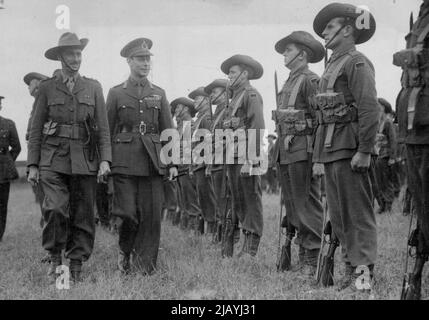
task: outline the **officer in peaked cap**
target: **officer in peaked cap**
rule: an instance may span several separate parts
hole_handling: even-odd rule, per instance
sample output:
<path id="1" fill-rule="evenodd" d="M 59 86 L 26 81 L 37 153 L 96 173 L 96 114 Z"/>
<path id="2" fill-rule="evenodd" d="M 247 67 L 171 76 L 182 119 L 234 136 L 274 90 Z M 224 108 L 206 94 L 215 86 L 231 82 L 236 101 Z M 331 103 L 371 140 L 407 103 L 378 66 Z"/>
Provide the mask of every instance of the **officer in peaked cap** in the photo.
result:
<path id="1" fill-rule="evenodd" d="M 345 275 L 339 282 L 338 289 L 363 293 L 355 285 L 358 274 L 356 270 L 358 266 L 365 268 L 372 276 L 377 254 L 377 234 L 376 221 L 372 203 L 372 189 L 368 170 L 374 150 L 379 115 L 375 82 L 375 74 L 373 65 L 369 59 L 356 49 L 356 45 L 368 41 L 374 33 L 376 26 L 374 18 L 370 12 L 349 4 L 332 3 L 321 10 L 315 18 L 313 25 L 315 32 L 325 40 L 325 47 L 333 51 L 319 84 L 319 93 L 314 100 L 321 115 L 315 138 L 313 158 L 314 162 L 324 163 L 325 173 L 327 201 L 333 232 L 337 235 L 343 249 L 346 270 Z"/>
<path id="2" fill-rule="evenodd" d="M 287 214 L 282 222 L 282 227 L 289 228 L 291 223 L 298 232 L 299 254 L 299 264 L 293 269 L 301 271 L 309 277 L 315 274 L 321 238 L 323 209 L 320 199 L 320 176 L 312 174 L 312 145 L 316 124 L 316 112 L 310 105 L 309 101 L 317 92 L 319 77 L 309 69 L 308 63 L 317 63 L 323 59 L 325 52 L 324 46 L 309 33 L 305 31 L 295 31 L 276 43 L 275 50 L 284 56 L 284 66 L 290 70 L 290 74 L 278 96 L 278 109 L 274 114 L 279 136 L 273 156 L 274 161 L 279 164 L 279 176 L 286 207 Z"/>
<path id="3" fill-rule="evenodd" d="M 88 43 L 88 39 L 79 39 L 75 33 L 66 32 L 60 37 L 58 45 L 45 52 L 45 57 L 51 60 L 60 61 L 62 66 L 60 76 L 51 78 L 41 82 L 36 97 L 28 147 L 28 158 L 27 165 L 29 169 L 28 181 L 33 185 L 40 183 L 45 194 L 43 205 L 44 225 L 42 239 L 43 248 L 50 253 L 51 266 L 48 275 L 56 279 L 56 268 L 62 264 L 62 250 L 65 250 L 65 255 L 70 261 L 71 280 L 80 281 L 82 262 L 88 260 L 93 250 L 95 235 L 94 205 L 97 175 L 100 179 L 110 173 L 111 149 L 106 112 L 102 88 L 99 82 L 79 75 L 79 71 L 82 60 L 82 51 Z"/>
<path id="4" fill-rule="evenodd" d="M 213 235 L 216 230 L 215 218 L 216 216 L 216 198 L 211 177 L 206 173 L 207 164 L 202 161 L 202 158 L 200 158 L 199 164 L 194 164 L 192 168 L 197 188 L 199 201 L 202 212 L 202 221 L 195 222 L 195 227 L 200 226 L 200 231 L 204 233 L 204 222 L 207 222 L 208 233 Z M 194 136 L 198 130 L 210 130 L 211 125 L 213 118 L 211 107 L 211 102 L 208 94 L 205 92 L 204 87 L 198 87 L 189 94 L 188 97 L 194 100 L 194 105 L 197 112 L 192 134 Z M 199 142 L 193 142 L 193 150 L 202 146 Z M 203 152 L 200 151 L 203 157 Z"/>
<path id="5" fill-rule="evenodd" d="M 250 56 L 238 54 L 226 59 L 221 65 L 221 70 L 228 75 L 230 83 L 229 87 L 233 93 L 223 125 L 223 129 L 230 129 L 234 131 L 241 129 L 245 129 L 245 140 L 239 140 L 237 144 L 244 143 L 251 148 L 255 148 L 254 152 L 257 156 L 261 150 L 260 131 L 265 129 L 262 98 L 258 91 L 250 84 L 250 80 L 262 78 L 263 68 L 261 64 Z M 228 179 L 232 197 L 232 216 L 227 222 L 233 228 L 237 228 L 238 220 L 245 237 L 239 256 L 246 254 L 254 257 L 257 253 L 263 229 L 263 219 L 261 179 L 260 175 L 253 175 L 253 171 L 258 168 L 260 159 L 253 159 L 247 156 L 234 153 L 234 164 L 227 164 Z M 224 250 L 225 256 L 229 256 L 233 253 L 226 246 Z M 256 135 L 249 135 L 249 129 L 256 130 Z"/>
<path id="6" fill-rule="evenodd" d="M 173 128 L 170 107 L 164 90 L 150 82 L 147 77 L 151 69 L 150 61 L 152 41 L 146 38 L 139 38 L 130 42 L 120 51 L 120 55 L 126 59 L 130 69 L 130 76 L 126 81 L 110 89 L 106 103 L 109 124 L 112 141 L 112 168 L 114 191 L 112 215 L 120 219 L 119 232 L 119 247 L 118 268 L 123 273 L 129 273 L 131 266 L 145 274 L 151 274 L 156 267 L 160 239 L 161 215 L 162 205 L 164 196 L 163 187 L 163 177 L 169 169 L 171 179 L 177 175 L 178 169 L 162 162 L 160 134 L 163 130 Z"/>
<path id="7" fill-rule="evenodd" d="M 21 147 L 15 123 L 11 120 L 0 116 L 0 242 L 1 242 L 5 231 L 7 218 L 8 200 L 9 200 L 10 182 L 18 178 L 18 173 L 15 166 L 15 161 L 21 151 Z M 0 111 L 2 108 L 2 101 L 4 97 L 0 95 Z"/>

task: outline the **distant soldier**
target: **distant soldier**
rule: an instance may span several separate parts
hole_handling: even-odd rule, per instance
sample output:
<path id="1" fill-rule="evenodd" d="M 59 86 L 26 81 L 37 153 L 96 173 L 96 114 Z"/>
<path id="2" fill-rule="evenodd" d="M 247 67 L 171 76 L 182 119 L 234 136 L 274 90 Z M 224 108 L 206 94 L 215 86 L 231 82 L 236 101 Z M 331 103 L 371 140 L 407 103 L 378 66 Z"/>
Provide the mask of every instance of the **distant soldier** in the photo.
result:
<path id="1" fill-rule="evenodd" d="M 397 109 L 400 138 L 405 140 L 407 151 L 408 180 L 413 202 L 418 219 L 418 231 L 415 240 L 417 240 L 416 264 L 410 280 L 410 286 L 406 299 L 421 299 L 421 280 L 423 267 L 429 256 L 429 135 L 429 7 L 429 0 L 423 0 L 417 21 L 411 24 L 411 29 L 406 38 L 406 49 L 394 54 L 394 64 L 401 67 L 403 71 L 401 80 L 402 88 L 397 101 Z"/>
<path id="2" fill-rule="evenodd" d="M 193 173 L 195 176 L 200 206 L 202 211 L 202 217 L 207 224 L 208 234 L 214 234 L 216 230 L 215 218 L 216 214 L 216 199 L 212 181 L 210 175 L 206 175 L 207 164 L 202 161 L 204 163 L 193 165 Z M 188 97 L 194 100 L 194 106 L 197 113 L 196 115 L 196 119 L 193 126 L 193 141 L 199 139 L 195 136 L 199 129 L 203 129 L 210 130 L 213 119 L 211 108 L 211 102 L 208 94 L 204 91 L 204 87 L 199 87 L 191 92 Z M 200 144 L 197 142 L 193 142 L 193 150 Z M 201 153 L 201 157 L 203 157 L 204 153 Z"/>
<path id="3" fill-rule="evenodd" d="M 261 64 L 251 57 L 246 55 L 234 55 L 223 62 L 220 69 L 227 75 L 230 81 L 230 88 L 233 92 L 231 101 L 223 125 L 223 129 L 232 129 L 235 133 L 239 129 L 245 130 L 245 140 L 241 141 L 239 136 L 238 144 L 246 144 L 257 153 L 261 151 L 260 131 L 265 129 L 263 113 L 263 100 L 258 91 L 250 84 L 250 80 L 259 79 L 263 74 L 263 68 Z M 228 179 L 232 197 L 232 215 L 230 221 L 233 229 L 238 229 L 238 221 L 245 237 L 239 256 L 246 254 L 256 256 L 263 231 L 263 218 L 261 176 L 251 171 L 259 169 L 260 164 L 257 159 L 252 159 L 245 155 L 240 154 L 238 145 L 238 151 L 234 155 L 234 164 L 227 164 Z M 254 134 L 250 134 L 250 129 L 254 130 Z"/>
<path id="4" fill-rule="evenodd" d="M 296 31 L 276 43 L 275 47 L 276 51 L 284 56 L 284 64 L 290 71 L 289 77 L 285 83 L 278 97 L 279 110 L 274 113 L 279 136 L 277 147 L 279 151 L 274 157 L 275 161 L 280 163 L 280 170 L 279 174 L 286 207 L 287 217 L 291 220 L 282 222 L 282 227 L 287 227 L 288 222 L 297 228 L 299 248 L 299 263 L 296 269 L 311 277 L 316 271 L 317 261 L 320 245 L 323 220 L 323 209 L 321 201 L 321 180 L 319 174 L 313 174 L 312 147 L 316 124 L 316 112 L 310 105 L 310 100 L 317 92 L 319 77 L 309 69 L 308 64 L 320 62 L 324 57 L 325 51 L 323 45 L 307 32 L 303 31 Z"/>
<path id="5" fill-rule="evenodd" d="M 213 122 L 211 123 L 210 130 L 212 132 L 213 150 L 213 164 L 207 168 L 212 178 L 214 191 L 216 198 L 216 236 L 214 240 L 215 243 L 220 242 L 222 238 L 222 233 L 224 229 L 224 224 L 226 220 L 227 200 L 228 187 L 227 182 L 225 162 L 215 164 L 216 156 L 216 147 L 215 130 L 221 130 L 227 113 L 228 95 L 226 91 L 227 90 L 228 80 L 224 79 L 216 79 L 204 88 L 205 92 L 210 95 L 210 99 L 216 107 L 213 117 Z M 225 152 L 225 149 L 223 145 L 219 145 L 218 148 L 219 151 Z"/>
<path id="6" fill-rule="evenodd" d="M 129 273 L 132 265 L 144 274 L 150 274 L 155 271 L 160 241 L 162 204 L 164 196 L 163 177 L 169 169 L 171 179 L 177 175 L 177 169 L 162 162 L 161 153 L 162 144 L 160 140 L 160 135 L 162 131 L 173 127 L 169 104 L 164 90 L 150 82 L 147 78 L 151 69 L 151 54 L 152 40 L 145 38 L 138 38 L 128 43 L 119 54 L 126 59 L 130 69 L 130 76 L 126 81 L 110 89 L 106 102 L 110 131 L 112 139 L 112 169 L 114 189 L 112 215 L 122 220 L 119 229 L 119 246 L 118 269 L 125 274 Z"/>
<path id="7" fill-rule="evenodd" d="M 15 165 L 15 161 L 21 151 L 21 147 L 15 124 L 12 120 L 4 118 L 0 116 L 0 243 L 2 240 L 6 226 L 8 205 L 10 186 L 10 182 L 18 178 L 18 173 Z M 4 97 L 0 95 L 0 110 L 2 110 L 2 101 Z"/>
<path id="8" fill-rule="evenodd" d="M 29 92 L 32 97 L 35 97 L 38 91 L 39 87 L 41 81 L 49 78 L 42 74 L 35 72 L 30 72 L 24 76 L 23 81 L 28 87 Z M 33 191 L 36 198 L 36 202 L 40 205 L 41 213 L 42 211 L 42 206 L 44 198 L 44 194 L 40 184 L 35 185 L 37 186 L 32 187 Z M 33 104 L 28 123 L 25 138 L 28 143 L 31 126 L 32 119 L 34 112 L 34 104 Z M 40 222 L 40 227 L 43 227 L 43 213 Z"/>
<path id="9" fill-rule="evenodd" d="M 322 119 L 317 129 L 313 155 L 315 163 L 324 163 L 327 202 L 332 229 L 341 243 L 346 270 L 344 276 L 337 285 L 339 290 L 348 289 L 344 293 L 362 293 L 361 289 L 368 286 L 357 288 L 355 284 L 361 273 L 356 273 L 357 267 L 372 278 L 377 255 L 377 232 L 371 184 L 368 170 L 370 166 L 371 156 L 374 152 L 375 139 L 378 127 L 379 110 L 377 100 L 374 68 L 369 59 L 356 49 L 355 45 L 368 41 L 374 33 L 376 26 L 374 18 L 369 12 L 349 4 L 332 3 L 321 10 L 315 18 L 313 25 L 314 31 L 325 40 L 325 47 L 333 51 L 320 81 L 319 88 L 320 93 L 315 97 Z M 363 16 L 366 20 L 362 27 L 356 19 Z"/>
<path id="10" fill-rule="evenodd" d="M 171 101 L 171 110 L 175 117 L 178 124 L 177 129 L 180 136 L 180 156 L 181 162 L 178 168 L 179 203 L 180 211 L 180 227 L 185 230 L 189 229 L 193 232 L 198 233 L 199 220 L 202 213 L 198 199 L 197 188 L 195 178 L 192 173 L 191 162 L 191 154 L 187 158 L 183 152 L 191 151 L 191 141 L 193 118 L 195 116 L 196 112 L 193 101 L 185 97 L 181 97 Z M 185 140 L 188 145 L 188 149 L 184 148 Z M 184 161 L 186 157 L 189 162 Z"/>
<path id="11" fill-rule="evenodd" d="M 380 110 L 380 122 L 376 140 L 376 151 L 379 153 L 376 161 L 375 171 L 377 180 L 377 185 L 379 189 L 379 193 L 377 201 L 379 205 L 378 213 L 390 213 L 395 196 L 394 191 L 394 187 L 392 179 L 392 171 L 394 170 L 393 166 L 396 161 L 396 151 L 397 143 L 395 129 L 392 120 L 387 116 L 393 112 L 390 104 L 383 98 L 378 99 Z"/>
<path id="12" fill-rule="evenodd" d="M 273 158 L 274 158 L 275 150 L 275 141 L 277 138 L 274 134 L 270 134 L 269 136 L 268 134 L 268 156 L 269 164 L 268 169 L 266 174 L 267 178 L 268 186 L 268 191 L 267 191 L 270 195 L 270 193 L 277 194 L 278 190 L 278 180 L 277 167 Z"/>
<path id="13" fill-rule="evenodd" d="M 51 263 L 48 274 L 53 280 L 57 277 L 56 270 L 62 263 L 62 250 L 65 250 L 65 257 L 70 259 L 70 270 L 71 280 L 76 282 L 81 280 L 82 263 L 88 260 L 93 250 L 95 235 L 94 205 L 97 177 L 100 179 L 110 173 L 111 149 L 107 118 L 102 88 L 99 82 L 82 76 L 78 73 L 82 59 L 82 51 L 88 43 L 88 39 L 78 39 L 77 35 L 67 32 L 60 37 L 58 45 L 45 52 L 45 58 L 56 61 L 61 61 L 62 68 L 60 77 L 53 77 L 41 83 L 36 97 L 28 147 L 28 156 L 27 165 L 29 169 L 28 181 L 33 185 L 40 182 L 45 195 L 42 209 L 45 223 L 42 236 L 43 248 L 49 252 Z"/>

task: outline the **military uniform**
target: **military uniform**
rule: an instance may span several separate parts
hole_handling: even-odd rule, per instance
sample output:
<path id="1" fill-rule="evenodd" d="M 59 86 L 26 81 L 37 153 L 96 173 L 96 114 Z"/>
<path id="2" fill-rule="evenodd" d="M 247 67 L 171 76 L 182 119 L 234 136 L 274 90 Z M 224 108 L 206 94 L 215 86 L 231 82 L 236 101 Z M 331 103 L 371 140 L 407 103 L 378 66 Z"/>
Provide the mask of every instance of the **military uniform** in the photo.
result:
<path id="1" fill-rule="evenodd" d="M 195 177 L 199 201 L 202 213 L 202 217 L 207 223 L 209 233 L 215 233 L 216 199 L 211 177 L 206 175 L 206 164 L 204 163 L 199 164 L 193 165 L 193 173 Z M 202 129 L 210 130 L 213 119 L 211 119 L 210 111 L 197 112 L 197 116 L 192 129 L 192 135 L 194 136 L 197 130 L 204 130 Z M 204 87 L 200 87 L 188 95 L 189 98 L 194 99 L 198 96 L 202 96 L 207 98 L 207 94 L 204 91 Z M 193 146 L 193 150 L 198 147 L 199 143 L 194 141 Z M 204 156 L 203 151 L 200 156 Z"/>
<path id="2" fill-rule="evenodd" d="M 18 156 L 21 150 L 20 143 L 15 124 L 12 120 L 0 117 L 0 241 L 2 241 L 6 226 L 9 195 L 10 185 L 10 181 L 18 178 L 18 174 L 14 162 Z M 3 97 L 0 96 L 0 105 Z"/>
<path id="3" fill-rule="evenodd" d="M 406 50 L 394 54 L 394 64 L 402 67 L 404 71 L 401 79 L 402 88 L 397 101 L 397 111 L 400 139 L 405 141 L 407 150 L 408 182 L 418 219 L 418 237 L 417 260 L 427 261 L 429 254 L 429 131 L 429 70 L 428 66 L 429 60 L 429 4 L 426 0 L 421 7 L 417 21 L 412 26 L 411 31 L 406 38 Z"/>
<path id="4" fill-rule="evenodd" d="M 261 237 L 263 232 L 263 215 L 262 200 L 261 175 L 250 175 L 243 172 L 247 165 L 254 167 L 258 166 L 253 160 L 236 153 L 234 156 L 234 164 L 227 164 L 227 171 L 229 187 L 231 192 L 232 200 L 232 207 L 233 215 L 237 217 L 245 237 L 241 253 L 249 253 L 252 257 L 256 255 Z M 223 128 L 235 130 L 240 129 L 248 130 L 253 129 L 257 130 L 256 139 L 256 149 L 260 149 L 258 144 L 259 130 L 265 129 L 263 113 L 263 101 L 261 96 L 257 90 L 251 85 L 249 81 L 245 81 L 239 85 L 230 88 L 233 92 L 231 101 L 228 108 Z M 263 73 L 263 68 L 258 62 L 249 56 L 241 55 L 235 55 L 224 61 L 221 66 L 221 70 L 227 75 L 231 67 L 237 65 L 244 65 L 252 70 L 252 75 L 247 80 L 257 79 L 261 77 Z M 248 142 L 248 131 L 246 131 L 246 142 Z M 244 141 L 238 141 L 238 143 L 244 143 Z M 251 163 L 246 163 L 249 159 Z"/>
<path id="5" fill-rule="evenodd" d="M 42 242 L 44 249 L 48 251 L 54 264 L 61 264 L 61 251 L 65 248 L 65 256 L 71 260 L 70 267 L 73 276 L 73 272 L 80 273 L 81 263 L 89 258 L 93 249 L 95 233 L 94 208 L 96 179 L 100 161 L 111 161 L 111 149 L 105 105 L 102 88 L 98 81 L 83 77 L 77 73 L 71 79 L 63 75 L 59 78 L 51 78 L 40 83 L 39 91 L 36 97 L 28 147 L 27 167 L 38 167 L 40 174 L 40 182 L 46 197 L 42 205 L 45 224 L 42 236 Z M 61 49 L 63 41 L 67 46 L 76 39 L 74 46 L 83 49 L 87 43 L 86 39 L 78 40 L 75 34 L 66 33 L 61 36 L 59 46 L 49 50 L 44 55 L 49 59 L 54 60 L 58 59 L 57 51 Z M 88 118 L 94 119 L 98 130 L 94 132 L 97 151 L 90 147 L 90 135 L 93 130 L 88 128 Z M 73 86 L 66 85 L 71 82 L 75 82 Z"/>
<path id="6" fill-rule="evenodd" d="M 268 193 L 272 193 L 277 194 L 278 185 L 277 168 L 274 160 L 275 152 L 275 143 L 269 143 L 268 150 L 268 158 L 269 164 L 266 176 L 268 187 Z M 273 135 L 270 136 L 274 139 L 276 139 L 277 138 Z"/>
<path id="7" fill-rule="evenodd" d="M 300 246 L 300 265 L 306 264 L 315 267 L 320 246 L 323 218 L 323 210 L 320 192 L 321 178 L 312 175 L 312 148 L 316 117 L 315 110 L 310 106 L 309 99 L 316 94 L 319 78 L 314 72 L 310 71 L 306 63 L 291 72 L 288 79 L 285 83 L 282 90 L 279 94 L 278 101 L 279 110 L 275 113 L 275 117 L 279 138 L 276 146 L 279 150 L 275 160 L 279 162 L 281 186 L 286 205 L 286 210 L 289 221 L 298 231 L 298 242 Z M 324 56 L 324 49 L 322 44 L 317 41 L 309 33 L 302 31 L 296 31 L 276 44 L 277 52 L 284 54 L 286 45 L 291 43 L 304 46 L 307 50 L 308 62 L 313 63 L 321 61 Z"/>
<path id="8" fill-rule="evenodd" d="M 350 271 L 357 266 L 366 265 L 371 270 L 376 260 L 377 254 L 377 232 L 375 216 L 372 205 L 372 190 L 368 172 L 359 172 L 351 170 L 351 159 L 358 151 L 367 154 L 374 153 L 374 147 L 378 124 L 378 110 L 374 68 L 371 62 L 361 53 L 356 50 L 355 45 L 350 44 L 342 49 L 333 53 L 328 62 L 319 84 L 319 90 L 320 94 L 316 96 L 316 103 L 320 113 L 320 122 L 317 129 L 314 147 L 313 162 L 324 163 L 325 171 L 327 202 L 333 231 L 339 239 L 342 247 L 346 264 Z M 327 6 L 319 12 L 314 21 L 314 30 L 320 36 L 330 20 L 337 17 L 346 17 L 355 21 L 357 13 L 356 9 L 353 5 L 335 3 Z M 366 28 L 356 31 L 355 44 L 366 42 L 375 33 L 375 21 L 370 13 L 370 28 Z M 346 282 L 348 286 L 352 282 Z"/>
<path id="9" fill-rule="evenodd" d="M 195 111 L 193 101 L 186 98 L 182 97 L 176 99 L 171 102 L 171 107 L 174 114 L 176 107 L 180 104 L 187 107 L 189 111 L 189 119 L 185 118 L 183 112 L 176 118 L 178 125 L 177 129 L 180 136 L 180 157 L 181 161 L 178 172 L 179 199 L 180 215 L 180 227 L 185 230 L 191 229 L 197 232 L 199 220 L 202 214 L 202 211 L 199 202 L 195 177 L 192 173 L 191 163 L 191 159 L 189 159 L 189 163 L 185 163 L 184 158 L 185 157 L 184 152 L 184 142 L 187 141 L 189 149 L 191 140 L 193 122 L 192 117 L 195 116 Z"/>
<path id="10" fill-rule="evenodd" d="M 114 185 L 114 194 L 112 215 L 121 218 L 123 222 L 119 230 L 119 240 L 120 254 L 125 255 L 128 260 L 131 253 L 135 267 L 146 273 L 152 273 L 156 267 L 160 237 L 161 212 L 164 194 L 163 189 L 163 177 L 166 173 L 166 166 L 161 160 L 161 152 L 162 144 L 160 140 L 160 135 L 162 131 L 173 127 L 169 105 L 164 90 L 154 85 L 145 78 L 138 80 L 131 77 L 128 80 L 110 89 L 106 104 L 108 112 L 109 125 L 112 138 L 112 170 Z M 140 55 L 149 55 L 152 43 L 149 39 L 139 38 L 127 44 L 121 52 L 122 57 L 130 57 Z"/>

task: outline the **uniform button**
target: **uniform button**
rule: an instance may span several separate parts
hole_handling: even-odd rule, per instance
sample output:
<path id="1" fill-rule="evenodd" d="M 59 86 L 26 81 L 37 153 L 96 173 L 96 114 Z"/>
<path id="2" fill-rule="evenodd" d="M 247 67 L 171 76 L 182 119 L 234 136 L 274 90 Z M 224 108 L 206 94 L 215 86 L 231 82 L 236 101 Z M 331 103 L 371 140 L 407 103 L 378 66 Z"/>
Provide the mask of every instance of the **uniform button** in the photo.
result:
<path id="1" fill-rule="evenodd" d="M 143 103 L 143 100 L 139 100 L 139 103 Z"/>
<path id="2" fill-rule="evenodd" d="M 140 110 L 140 113 L 143 114 L 143 110 Z"/>

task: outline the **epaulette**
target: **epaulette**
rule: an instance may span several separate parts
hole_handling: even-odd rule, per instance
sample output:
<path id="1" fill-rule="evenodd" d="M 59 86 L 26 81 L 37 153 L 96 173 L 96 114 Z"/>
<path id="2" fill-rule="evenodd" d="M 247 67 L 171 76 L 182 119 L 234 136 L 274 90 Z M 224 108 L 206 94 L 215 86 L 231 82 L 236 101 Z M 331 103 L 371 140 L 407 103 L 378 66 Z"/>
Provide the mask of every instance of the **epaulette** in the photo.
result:
<path id="1" fill-rule="evenodd" d="M 97 84 L 101 85 L 99 81 L 95 79 L 86 77 L 87 76 L 81 76 L 86 80 L 88 80 L 96 83 Z"/>

